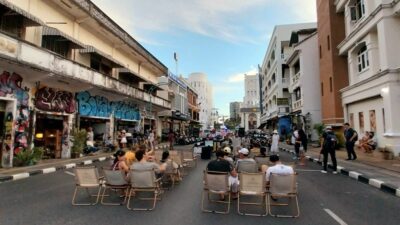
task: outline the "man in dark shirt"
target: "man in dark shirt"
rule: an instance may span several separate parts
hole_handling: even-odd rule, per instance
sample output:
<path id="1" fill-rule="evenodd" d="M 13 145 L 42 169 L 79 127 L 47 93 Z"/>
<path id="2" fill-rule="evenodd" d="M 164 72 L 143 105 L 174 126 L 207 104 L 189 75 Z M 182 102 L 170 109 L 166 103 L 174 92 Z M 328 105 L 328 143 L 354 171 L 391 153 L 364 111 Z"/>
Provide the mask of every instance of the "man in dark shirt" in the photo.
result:
<path id="1" fill-rule="evenodd" d="M 356 141 L 357 141 L 357 136 L 358 136 L 356 131 L 350 127 L 349 123 L 345 123 L 344 125 L 345 131 L 344 129 L 344 134 L 346 141 L 346 148 L 348 156 L 349 157 L 345 160 L 356 160 L 357 158 L 357 156 L 354 150 L 354 146 Z"/>
<path id="2" fill-rule="evenodd" d="M 216 151 L 216 155 L 217 159 L 216 160 L 212 160 L 207 166 L 207 170 L 209 171 L 222 172 L 226 172 L 230 174 L 229 179 L 229 183 L 233 195 L 232 196 L 235 200 L 238 189 L 239 182 L 238 180 L 238 176 L 236 171 L 229 162 L 230 161 L 225 160 L 224 157 L 225 153 L 221 150 L 217 150 L 219 151 Z M 223 198 L 223 194 L 222 193 L 221 198 Z"/>

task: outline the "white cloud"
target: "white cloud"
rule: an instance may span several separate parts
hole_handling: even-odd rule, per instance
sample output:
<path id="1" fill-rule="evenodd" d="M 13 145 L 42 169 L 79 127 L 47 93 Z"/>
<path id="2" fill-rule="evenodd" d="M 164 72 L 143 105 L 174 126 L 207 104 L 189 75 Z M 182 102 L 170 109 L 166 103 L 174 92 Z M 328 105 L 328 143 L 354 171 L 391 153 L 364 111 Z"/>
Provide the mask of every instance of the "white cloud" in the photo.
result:
<path id="1" fill-rule="evenodd" d="M 239 73 L 232 75 L 228 77 L 228 82 L 231 83 L 243 82 L 245 77 L 245 74 L 250 75 L 256 74 L 258 69 L 254 68 L 248 71 L 243 73 Z"/>
<path id="2" fill-rule="evenodd" d="M 267 21 L 250 19 L 250 15 L 257 9 L 267 6 L 273 10 L 277 7 L 285 13 L 288 18 L 293 18 L 293 23 L 299 22 L 312 21 L 316 21 L 316 0 L 207 0 L 91 0 L 96 4 L 134 37 L 142 42 L 154 45 L 164 44 L 151 39 L 151 33 L 156 32 L 178 35 L 180 31 L 191 32 L 218 39 L 235 43 L 259 43 L 260 39 L 249 34 L 248 29 L 262 27 L 265 29 Z M 267 10 L 265 13 L 272 13 Z"/>

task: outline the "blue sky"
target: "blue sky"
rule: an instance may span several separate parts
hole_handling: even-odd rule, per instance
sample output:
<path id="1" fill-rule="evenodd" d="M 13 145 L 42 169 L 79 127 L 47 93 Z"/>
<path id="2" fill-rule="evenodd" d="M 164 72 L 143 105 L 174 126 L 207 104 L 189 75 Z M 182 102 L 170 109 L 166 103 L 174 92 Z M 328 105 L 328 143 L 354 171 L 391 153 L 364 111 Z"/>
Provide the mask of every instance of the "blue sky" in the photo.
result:
<path id="1" fill-rule="evenodd" d="M 229 115 L 229 103 L 233 101 L 242 101 L 244 94 L 244 86 L 243 82 L 244 74 L 255 74 L 257 66 L 263 60 L 274 25 L 316 21 L 316 0 L 91 0 L 96 4 L 173 72 L 176 71 L 173 53 L 177 52 L 179 57 L 178 72 L 186 77 L 193 72 L 205 72 L 214 88 L 214 103 L 219 112 L 225 115 Z"/>

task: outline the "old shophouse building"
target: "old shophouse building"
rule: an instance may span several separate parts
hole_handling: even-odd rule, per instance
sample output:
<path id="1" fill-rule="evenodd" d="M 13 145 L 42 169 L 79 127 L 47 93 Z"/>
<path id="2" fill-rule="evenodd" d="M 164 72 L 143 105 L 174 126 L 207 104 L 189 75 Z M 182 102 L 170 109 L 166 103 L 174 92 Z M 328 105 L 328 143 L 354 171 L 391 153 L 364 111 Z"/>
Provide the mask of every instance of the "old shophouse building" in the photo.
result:
<path id="1" fill-rule="evenodd" d="M 11 167 L 14 154 L 35 145 L 47 148 L 48 157 L 62 158 L 70 158 L 70 135 L 73 127 L 86 128 L 90 126 L 94 129 L 95 141 L 100 143 L 106 138 L 116 139 L 116 131 L 124 129 L 130 133 L 152 128 L 161 134 L 161 123 L 156 113 L 171 108 L 171 103 L 157 94 L 157 82 L 159 77 L 167 74 L 168 69 L 132 37 L 113 21 L 100 9 L 89 0 L 72 0 L 56 1 L 34 0 L 30 1 L 20 0 L 0 0 L 0 67 L 1 71 L 0 88 L 1 161 L 2 167 Z"/>

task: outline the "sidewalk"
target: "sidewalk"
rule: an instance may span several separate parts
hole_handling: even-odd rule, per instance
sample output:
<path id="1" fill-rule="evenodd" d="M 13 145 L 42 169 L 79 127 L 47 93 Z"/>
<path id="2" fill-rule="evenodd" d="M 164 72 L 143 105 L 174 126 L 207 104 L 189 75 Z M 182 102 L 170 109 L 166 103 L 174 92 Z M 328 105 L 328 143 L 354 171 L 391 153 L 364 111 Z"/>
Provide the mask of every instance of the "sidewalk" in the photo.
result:
<path id="1" fill-rule="evenodd" d="M 339 172 L 361 182 L 369 184 L 384 191 L 391 193 L 400 197 L 400 159 L 388 160 L 384 160 L 381 152 L 375 151 L 369 154 L 356 149 L 357 160 L 347 161 L 347 153 L 345 149 L 341 149 L 336 151 L 337 162 L 338 166 L 338 172 Z M 321 163 L 319 160 L 319 156 L 320 148 L 313 148 L 310 146 L 305 156 L 312 162 Z M 281 143 L 279 144 L 280 149 L 290 152 L 294 152 L 294 146 Z M 328 163 L 331 162 L 330 157 Z M 322 155 L 321 160 L 322 162 Z"/>
<path id="2" fill-rule="evenodd" d="M 89 165 L 95 162 L 107 160 L 112 158 L 112 152 L 98 152 L 93 155 L 80 157 L 81 158 L 59 159 L 55 159 L 41 160 L 38 164 L 31 166 L 22 167 L 4 168 L 0 168 L 0 183 L 2 182 L 21 179 L 40 174 L 44 174 L 75 167 L 78 165 Z M 161 148 L 165 148 L 169 145 L 166 143 L 162 143 L 158 145 L 157 144 L 156 149 Z"/>

